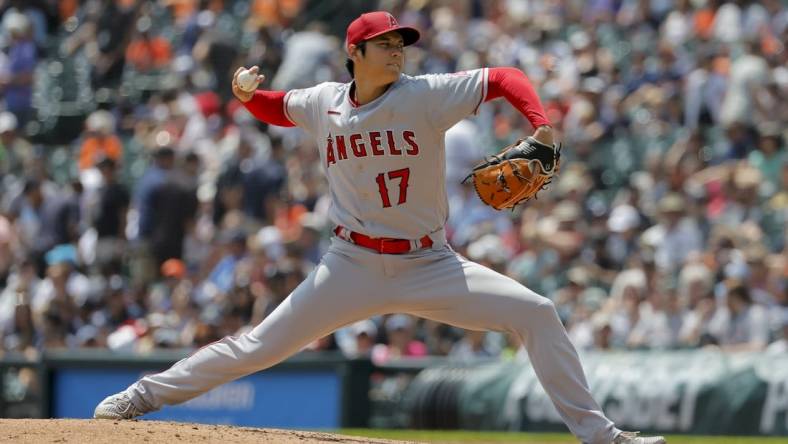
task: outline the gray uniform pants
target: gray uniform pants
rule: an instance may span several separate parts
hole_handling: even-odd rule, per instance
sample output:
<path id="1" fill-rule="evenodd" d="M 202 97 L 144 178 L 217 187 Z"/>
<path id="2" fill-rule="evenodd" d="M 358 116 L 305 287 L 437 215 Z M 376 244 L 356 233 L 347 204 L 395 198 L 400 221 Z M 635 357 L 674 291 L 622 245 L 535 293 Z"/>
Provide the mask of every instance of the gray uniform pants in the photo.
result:
<path id="1" fill-rule="evenodd" d="M 321 262 L 279 307 L 252 331 L 239 337 L 227 337 L 200 350 L 161 373 L 146 376 L 127 389 L 133 403 L 143 411 L 157 410 L 164 404 L 178 404 L 200 395 L 221 384 L 270 367 L 296 353 L 309 343 L 347 324 L 379 314 L 399 312 L 411 314 L 468 329 L 511 332 L 522 339 L 538 378 L 572 433 L 584 443 L 610 443 L 618 431 L 592 398 L 576 351 L 570 342 L 551 301 L 538 295 L 515 281 L 458 255 L 445 245 L 404 255 L 381 255 L 334 237 L 331 247 Z"/>

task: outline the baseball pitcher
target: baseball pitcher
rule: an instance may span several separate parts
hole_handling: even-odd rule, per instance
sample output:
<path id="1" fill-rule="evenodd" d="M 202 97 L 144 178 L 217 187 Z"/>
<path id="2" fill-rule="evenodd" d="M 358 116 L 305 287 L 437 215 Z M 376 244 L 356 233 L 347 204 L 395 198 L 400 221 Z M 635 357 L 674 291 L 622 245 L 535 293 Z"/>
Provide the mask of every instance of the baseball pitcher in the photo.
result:
<path id="1" fill-rule="evenodd" d="M 558 169 L 559 157 L 551 129 L 535 90 L 525 75 L 515 68 L 485 68 L 458 73 L 411 76 L 403 75 L 404 48 L 420 39 L 416 29 L 399 25 L 392 15 L 383 11 L 362 14 L 349 25 L 346 36 L 347 66 L 354 80 L 349 83 L 323 83 L 310 88 L 287 91 L 255 90 L 263 79 L 254 67 L 252 86 L 245 78 L 239 86 L 240 67 L 233 78 L 233 93 L 256 118 L 273 125 L 301 127 L 317 141 L 332 203 L 329 216 L 335 227 L 331 246 L 317 267 L 272 314 L 247 334 L 223 339 L 205 347 L 161 373 L 145 376 L 122 392 L 105 398 L 95 409 L 95 418 L 128 419 L 194 398 L 219 385 L 272 366 L 301 350 L 305 345 L 345 325 L 379 314 L 403 312 L 468 329 L 505 331 L 520 337 L 538 377 L 570 431 L 585 444 L 664 444 L 663 437 L 644 437 L 617 429 L 591 397 L 581 364 L 551 301 L 507 277 L 468 260 L 451 250 L 443 229 L 449 212 L 445 187 L 444 136 L 447 129 L 478 110 L 483 103 L 501 97 L 525 115 L 536 130 L 531 138 L 517 142 L 470 173 L 480 198 L 497 209 L 508 208 L 535 195 Z"/>

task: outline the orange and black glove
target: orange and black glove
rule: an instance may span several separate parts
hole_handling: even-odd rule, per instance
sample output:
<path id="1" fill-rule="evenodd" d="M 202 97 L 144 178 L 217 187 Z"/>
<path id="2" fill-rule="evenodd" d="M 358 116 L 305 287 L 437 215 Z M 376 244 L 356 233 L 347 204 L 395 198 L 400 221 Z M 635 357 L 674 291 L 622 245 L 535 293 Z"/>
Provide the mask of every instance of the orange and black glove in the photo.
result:
<path id="1" fill-rule="evenodd" d="M 535 197 L 539 191 L 546 188 L 558 171 L 560 164 L 561 144 L 551 146 L 540 142 L 532 137 L 528 137 L 506 147 L 497 155 L 491 157 L 481 164 L 475 167 L 469 175 L 463 182 L 471 179 L 479 197 L 484 203 L 498 210 L 512 208 Z"/>

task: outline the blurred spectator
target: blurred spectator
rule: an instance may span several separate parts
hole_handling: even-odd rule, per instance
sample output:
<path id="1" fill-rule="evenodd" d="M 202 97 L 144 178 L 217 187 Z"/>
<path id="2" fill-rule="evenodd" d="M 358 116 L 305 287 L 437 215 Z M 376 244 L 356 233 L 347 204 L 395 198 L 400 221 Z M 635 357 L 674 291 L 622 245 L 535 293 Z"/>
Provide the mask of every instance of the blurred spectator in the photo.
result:
<path id="1" fill-rule="evenodd" d="M 33 155 L 33 146 L 24 138 L 19 136 L 19 126 L 17 117 L 12 113 L 7 111 L 0 113 L 0 174 L 7 174 L 20 171 L 31 162 Z"/>
<path id="2" fill-rule="evenodd" d="M 174 153 L 171 148 L 162 147 L 153 152 L 153 162 L 148 168 L 136 184 L 132 199 L 133 212 L 130 218 L 131 222 L 136 222 L 136 227 L 132 226 L 127 232 L 129 238 L 136 239 L 131 265 L 133 278 L 138 286 L 150 283 L 156 275 L 157 264 L 152 249 L 152 244 L 155 226 L 154 220 L 156 208 L 154 198 L 159 189 L 163 187 L 169 173 L 174 167 Z"/>
<path id="3" fill-rule="evenodd" d="M 101 327 L 104 334 L 115 329 L 125 324 L 139 314 L 139 307 L 128 303 L 127 296 L 127 289 L 124 285 L 123 278 L 119 275 L 114 275 L 107 279 L 106 286 L 104 290 L 104 304 L 99 306 L 102 308 L 96 312 L 96 317 L 102 321 L 96 322 Z M 106 343 L 106 338 L 101 339 Z"/>
<path id="4" fill-rule="evenodd" d="M 328 246 L 321 238 L 323 232 L 325 231 L 327 224 L 323 217 L 319 216 L 314 213 L 307 212 L 302 215 L 299 222 L 301 229 L 299 235 L 292 243 L 293 248 L 297 250 L 298 255 L 304 259 L 303 267 L 310 270 L 320 262 L 323 255 L 328 250 Z"/>
<path id="5" fill-rule="evenodd" d="M 4 30 L 8 30 L 12 25 L 13 20 L 16 20 L 16 14 L 24 15 L 30 25 L 33 38 L 38 46 L 42 47 L 46 44 L 48 28 L 48 23 L 47 10 L 49 9 L 44 0 L 10 0 L 3 6 L 8 6 L 3 17 L 2 25 Z M 2 37 L 6 39 L 10 38 L 10 32 L 6 31 Z"/>
<path id="6" fill-rule="evenodd" d="M 425 319 L 423 322 L 423 332 L 425 336 L 425 345 L 427 345 L 428 350 L 431 355 L 447 356 L 451 351 L 454 345 L 462 336 L 462 330 L 456 327 Z"/>
<path id="7" fill-rule="evenodd" d="M 4 349 L 25 352 L 31 349 L 35 349 L 39 344 L 40 339 L 39 334 L 35 328 L 31 309 L 29 305 L 25 304 L 20 304 L 15 306 L 13 328 L 9 334 L 5 335 L 4 340 Z"/>
<path id="8" fill-rule="evenodd" d="M 620 272 L 613 283 L 605 311 L 610 314 L 610 324 L 612 332 L 613 343 L 618 347 L 625 347 L 632 330 L 641 320 L 641 305 L 645 300 L 647 287 L 646 276 L 642 269 L 634 268 Z"/>
<path id="9" fill-rule="evenodd" d="M 8 219 L 0 215 L 0 288 L 3 288 L 7 285 L 9 276 L 12 270 L 15 260 L 14 253 L 12 249 L 16 241 L 12 226 Z"/>
<path id="10" fill-rule="evenodd" d="M 146 72 L 159 69 L 166 68 L 172 59 L 170 44 L 166 39 L 151 33 L 152 19 L 148 16 L 142 16 L 136 21 L 135 34 L 131 39 L 125 52 L 125 58 L 132 68 L 138 72 Z"/>
<path id="11" fill-rule="evenodd" d="M 285 44 L 284 52 L 285 56 L 272 80 L 272 88 L 279 90 L 286 90 L 310 87 L 317 83 L 335 78 L 331 69 L 332 59 L 332 54 L 335 54 L 339 46 L 337 39 L 326 35 L 324 27 L 318 23 L 313 23 L 310 28 L 303 31 L 294 33 Z"/>
<path id="12" fill-rule="evenodd" d="M 752 123 L 753 93 L 755 89 L 766 84 L 769 79 L 769 66 L 760 53 L 759 42 L 750 40 L 745 46 L 745 53 L 732 61 L 730 70 L 729 83 L 720 113 L 720 120 L 723 125 L 744 124 Z M 734 25 L 724 30 L 720 27 L 721 32 L 728 33 L 736 32 L 741 27 Z M 727 3 L 721 9 L 719 14 L 736 6 L 731 3 Z M 717 23 L 724 23 L 719 19 L 725 17 L 718 17 Z"/>
<path id="13" fill-rule="evenodd" d="M 640 216 L 636 209 L 630 205 L 624 205 L 616 206 L 610 213 L 607 223 L 607 227 L 611 234 L 607 238 L 605 246 L 608 254 L 618 268 L 621 268 L 626 265 L 628 259 L 634 255 L 638 250 L 637 237 L 641 222 Z"/>
<path id="14" fill-rule="evenodd" d="M 684 111 L 685 124 L 687 128 L 694 129 L 702 125 L 706 126 L 719 123 L 720 117 L 720 112 L 725 95 L 727 84 L 726 74 L 720 71 L 717 63 L 717 55 L 708 47 L 700 53 L 698 66 L 688 74 L 684 89 L 685 96 Z"/>
<path id="15" fill-rule="evenodd" d="M 748 247 L 744 250 L 743 254 L 746 265 L 746 276 L 744 280 L 746 285 L 750 292 L 754 302 L 768 309 L 773 308 L 779 305 L 777 295 L 772 294 L 772 288 L 769 281 L 769 272 L 767 266 L 767 251 L 761 246 L 756 244 Z"/>
<path id="16" fill-rule="evenodd" d="M 754 304 L 749 290 L 736 281 L 727 282 L 726 302 L 725 306 L 719 308 L 712 321 L 714 334 L 719 338 L 720 345 L 724 350 L 735 351 L 762 351 L 769 342 L 769 326 L 765 309 L 761 306 Z"/>
<path id="17" fill-rule="evenodd" d="M 4 14 L 3 23 L 10 37 L 8 51 L 9 77 L 0 80 L 0 84 L 5 100 L 5 108 L 16 116 L 20 126 L 25 125 L 32 116 L 32 94 L 33 72 L 38 60 L 38 51 L 32 33 L 30 22 L 26 15 L 11 9 Z"/>
<path id="18" fill-rule="evenodd" d="M 548 251 L 552 250 L 558 259 L 557 268 L 553 272 L 560 283 L 574 260 L 579 259 L 585 239 L 585 234 L 581 209 L 579 205 L 571 201 L 562 201 L 555 206 L 550 217 L 540 222 L 539 232 L 540 240 Z"/>
<path id="19" fill-rule="evenodd" d="M 262 297 L 258 297 L 255 302 L 253 319 L 260 322 L 278 307 L 302 281 L 305 275 L 301 269 L 291 260 L 283 259 L 270 266 L 265 268 L 265 277 L 267 288 Z"/>
<path id="20" fill-rule="evenodd" d="M 234 210 L 242 210 L 245 215 L 259 222 L 270 222 L 272 218 L 272 209 L 269 197 L 280 194 L 285 184 L 287 174 L 283 161 L 282 146 L 277 143 L 273 144 L 271 152 L 267 160 L 256 146 L 252 134 L 245 131 L 240 139 L 236 154 L 225 165 L 225 169 L 218 178 L 216 196 L 214 202 L 214 223 L 221 225 L 226 212 Z"/>
<path id="21" fill-rule="evenodd" d="M 31 260 L 18 261 L 7 278 L 4 288 L 0 294 L 0 331 L 6 334 L 14 328 L 14 320 L 16 315 L 15 306 L 22 304 L 29 304 L 32 298 L 32 295 L 36 293 L 40 280 L 37 275 L 35 265 Z"/>
<path id="22" fill-rule="evenodd" d="M 96 89 L 117 87 L 121 79 L 125 64 L 124 55 L 138 6 L 143 2 L 132 2 L 128 1 L 118 2 L 111 0 L 95 0 L 84 5 L 84 18 L 79 28 L 65 43 L 66 54 L 70 55 L 84 46 L 90 62 L 91 70 L 91 85 Z"/>
<path id="23" fill-rule="evenodd" d="M 575 266 L 566 273 L 567 285 L 558 289 L 555 294 L 555 302 L 559 308 L 559 315 L 565 324 L 570 323 L 570 319 L 577 310 L 581 304 L 580 298 L 583 291 L 587 289 L 591 283 L 590 281 L 591 277 L 587 269 L 581 266 Z"/>
<path id="24" fill-rule="evenodd" d="M 172 258 L 162 262 L 159 273 L 164 280 L 152 286 L 146 304 L 148 310 L 164 313 L 168 312 L 171 308 L 173 295 L 179 286 L 184 285 L 187 271 L 184 262 L 178 259 Z"/>
<path id="25" fill-rule="evenodd" d="M 197 13 L 197 18 L 201 31 L 192 49 L 191 56 L 195 65 L 204 76 L 204 86 L 218 92 L 226 101 L 231 95 L 231 91 L 223 86 L 229 82 L 234 71 L 233 63 L 237 60 L 239 53 L 238 42 L 226 30 L 216 26 L 217 19 L 215 11 L 205 10 Z"/>
<path id="26" fill-rule="evenodd" d="M 499 272 L 504 272 L 507 258 L 509 255 L 500 237 L 494 234 L 485 234 L 468 245 L 467 250 L 468 258 L 480 264 Z"/>
<path id="27" fill-rule="evenodd" d="M 181 258 L 184 239 L 188 225 L 193 222 L 197 207 L 196 190 L 189 186 L 187 177 L 179 170 L 175 168 L 175 153 L 171 148 L 161 147 L 154 154 L 154 163 L 140 180 L 135 195 L 136 208 L 139 214 L 139 238 L 148 242 L 151 253 L 157 267 L 169 258 Z"/>
<path id="28" fill-rule="evenodd" d="M 764 183 L 758 184 L 766 190 L 759 194 L 771 195 L 781 187 L 785 186 L 781 176 L 783 167 L 788 163 L 788 156 L 785 145 L 782 141 L 781 129 L 776 122 L 766 122 L 759 126 L 759 141 L 755 150 L 751 151 L 748 157 L 749 163 L 760 171 Z"/>
<path id="29" fill-rule="evenodd" d="M 109 111 L 103 110 L 99 110 L 90 114 L 86 120 L 84 136 L 79 151 L 79 166 L 80 170 L 86 170 L 95 166 L 96 161 L 104 157 L 109 158 L 117 164 L 122 160 L 123 152 L 123 148 L 120 139 L 114 134 L 115 130 L 115 119 Z"/>
<path id="30" fill-rule="evenodd" d="M 223 254 L 221 258 L 210 273 L 206 280 L 199 297 L 201 301 L 206 302 L 214 299 L 223 294 L 227 294 L 231 290 L 235 280 L 237 266 L 243 259 L 246 254 L 246 234 L 241 230 L 236 229 L 234 230 L 229 230 L 220 234 L 220 241 L 223 246 Z"/>
<path id="31" fill-rule="evenodd" d="M 642 236 L 642 241 L 648 246 L 655 248 L 655 261 L 660 268 L 671 271 L 676 270 L 684 261 L 690 253 L 701 250 L 702 236 L 694 220 L 685 217 L 686 211 L 686 200 L 679 194 L 668 194 L 658 202 L 658 223 L 645 231 Z"/>
<path id="32" fill-rule="evenodd" d="M 88 282 L 85 276 L 76 269 L 78 259 L 76 250 L 72 245 L 65 244 L 58 246 L 47 252 L 46 257 L 47 269 L 46 276 L 37 287 L 36 293 L 32 295 L 31 304 L 35 312 L 44 312 L 52 300 L 67 299 L 72 302 L 76 301 L 83 302 L 87 296 Z"/>
<path id="33" fill-rule="evenodd" d="M 384 363 L 396 358 L 412 358 L 423 357 L 427 355 L 427 349 L 424 343 L 415 339 L 415 324 L 413 319 L 409 315 L 401 314 L 396 314 L 389 317 L 385 322 L 385 328 L 387 339 L 387 344 L 376 344 L 372 351 L 372 361 L 378 363 Z"/>
<path id="34" fill-rule="evenodd" d="M 364 320 L 353 324 L 352 329 L 355 339 L 354 350 L 348 354 L 357 357 L 370 357 L 377 337 L 377 326 L 370 320 Z"/>
<path id="35" fill-rule="evenodd" d="M 780 311 L 781 325 L 780 334 L 777 339 L 766 348 L 766 353 L 777 355 L 785 355 L 788 351 L 788 309 L 784 308 Z"/>
<path id="36" fill-rule="evenodd" d="M 42 205 L 41 216 L 41 226 L 34 244 L 33 251 L 45 252 L 56 246 L 61 245 L 76 243 L 79 234 L 80 206 L 82 187 L 78 181 L 73 181 L 70 185 L 52 197 L 45 200 Z"/>
<path id="37" fill-rule="evenodd" d="M 333 352 L 339 350 L 335 337 L 334 333 L 332 333 L 316 340 L 306 346 L 302 351 L 315 352 Z"/>
<path id="38" fill-rule="evenodd" d="M 642 347 L 659 349 L 674 348 L 679 344 L 679 338 L 684 318 L 684 314 L 674 288 L 671 287 L 671 283 L 663 281 L 660 286 L 659 291 L 653 292 L 648 296 L 645 302 L 640 305 L 640 313 L 638 321 L 633 327 L 628 339 L 628 346 L 638 348 Z"/>
<path id="39" fill-rule="evenodd" d="M 44 254 L 52 248 L 60 244 L 67 244 L 76 240 L 79 218 L 79 185 L 74 183 L 71 188 L 48 196 L 44 195 L 43 185 L 37 179 L 26 179 L 22 193 L 12 202 L 9 214 L 14 222 L 22 244 L 26 247 L 38 265 L 40 274 L 44 272 Z"/>
<path id="40" fill-rule="evenodd" d="M 733 227 L 739 226 L 747 222 L 751 222 L 757 225 L 761 225 L 763 214 L 759 204 L 759 197 L 758 188 L 762 182 L 762 178 L 759 171 L 742 163 L 731 169 L 729 175 L 728 183 L 725 185 L 729 187 L 727 195 L 727 199 L 718 220 L 721 223 Z"/>
<path id="41" fill-rule="evenodd" d="M 700 298 L 697 302 L 686 315 L 679 337 L 680 342 L 684 345 L 692 347 L 720 344 L 712 329 L 712 321 L 715 315 L 716 306 L 714 298 L 709 294 Z"/>
<path id="42" fill-rule="evenodd" d="M 469 119 L 464 119 L 446 131 L 445 145 L 446 147 L 446 184 L 450 201 L 456 200 L 452 198 L 457 194 L 461 192 L 461 184 L 468 173 L 479 161 L 482 157 L 486 154 L 482 148 L 474 143 L 474 138 L 479 130 L 475 122 Z"/>
<path id="43" fill-rule="evenodd" d="M 487 334 L 485 331 L 465 330 L 463 336 L 452 348 L 449 354 L 449 357 L 456 360 L 472 360 L 478 358 L 490 358 L 496 356 L 485 341 Z"/>
<path id="44" fill-rule="evenodd" d="M 121 264 L 125 243 L 126 218 L 130 200 L 130 196 L 125 186 L 117 181 L 116 174 L 116 164 L 111 158 L 106 157 L 99 160 L 95 165 L 102 175 L 103 182 L 96 194 L 95 206 L 90 210 L 92 214 L 91 226 L 95 228 L 97 239 L 95 250 L 95 263 L 102 271 L 108 267 L 114 272 L 120 272 Z"/>

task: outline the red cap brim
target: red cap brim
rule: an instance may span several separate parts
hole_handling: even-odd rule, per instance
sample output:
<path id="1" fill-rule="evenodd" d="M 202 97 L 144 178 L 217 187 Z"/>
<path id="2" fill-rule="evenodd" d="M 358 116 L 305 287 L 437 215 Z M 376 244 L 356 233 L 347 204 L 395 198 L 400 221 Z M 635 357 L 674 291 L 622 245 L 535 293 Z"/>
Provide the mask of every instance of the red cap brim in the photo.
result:
<path id="1" fill-rule="evenodd" d="M 393 31 L 396 31 L 400 33 L 403 39 L 404 46 L 408 46 L 415 43 L 419 40 L 420 36 L 420 32 L 416 29 L 411 27 L 405 26 L 398 26 L 396 27 L 392 27 L 371 35 L 367 36 L 365 40 L 368 40 Z"/>

